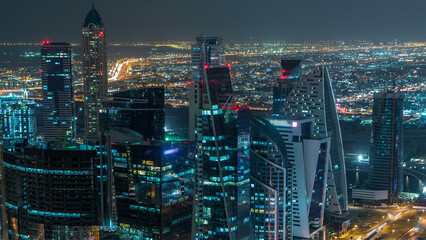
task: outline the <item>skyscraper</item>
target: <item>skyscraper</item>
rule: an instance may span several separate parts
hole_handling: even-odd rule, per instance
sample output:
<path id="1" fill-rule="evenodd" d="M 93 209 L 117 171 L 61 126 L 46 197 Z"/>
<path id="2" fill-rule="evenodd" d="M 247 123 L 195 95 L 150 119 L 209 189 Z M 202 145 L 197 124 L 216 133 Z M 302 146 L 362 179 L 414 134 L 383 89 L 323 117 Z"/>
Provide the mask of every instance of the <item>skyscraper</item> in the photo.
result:
<path id="1" fill-rule="evenodd" d="M 0 97 L 0 116 L 7 116 L 2 118 L 2 123 L 1 123 L 3 138 L 3 143 L 5 147 L 13 146 L 19 141 L 23 140 L 27 140 L 30 144 L 34 143 L 34 139 L 36 130 L 35 121 L 35 101 L 26 99 L 28 94 L 25 90 L 22 95 L 9 94 L 9 95 Z"/>
<path id="2" fill-rule="evenodd" d="M 232 87 L 228 67 L 219 67 L 213 68 L 205 67 L 203 80 L 197 88 L 200 101 L 195 102 L 196 142 L 196 182 L 194 200 L 193 239 L 243 239 L 251 233 L 248 227 L 249 215 L 248 203 L 249 197 L 249 159 L 248 155 L 249 145 L 249 108 L 236 106 L 232 96 Z"/>
<path id="3" fill-rule="evenodd" d="M 291 218 L 292 229 L 290 234 L 296 239 L 320 239 L 323 234 L 323 223 L 326 198 L 326 191 L 329 162 L 330 138 L 320 138 L 314 136 L 314 119 L 301 117 L 280 117 L 267 119 L 275 128 L 279 133 L 286 146 L 287 156 L 289 164 L 288 173 L 288 184 L 287 190 L 291 192 L 291 210 L 288 214 Z M 265 184 L 276 181 L 273 176 L 266 174 L 266 179 Z M 256 168 L 251 170 L 256 173 Z"/>
<path id="4" fill-rule="evenodd" d="M 282 75 L 277 80 L 276 84 L 273 88 L 273 115 L 277 116 L 280 112 L 283 104 L 287 96 L 296 84 L 300 78 L 301 72 L 301 60 L 281 60 L 281 67 Z"/>
<path id="5" fill-rule="evenodd" d="M 109 100 L 105 100 L 103 105 L 107 112 L 108 122 L 110 129 L 125 128 L 135 131 L 143 136 L 143 139 L 148 141 L 153 140 L 165 140 L 165 110 L 164 87 L 143 87 L 145 88 L 140 88 L 122 91 L 113 93 Z"/>
<path id="6" fill-rule="evenodd" d="M 373 119 L 371 138 L 370 155 L 370 162 L 371 168 L 369 178 L 369 187 L 378 190 L 388 190 L 389 201 L 392 202 L 396 200 L 401 192 L 403 182 L 402 178 L 403 144 L 403 110 L 404 96 L 396 87 L 393 89 L 374 94 Z"/>
<path id="7" fill-rule="evenodd" d="M 197 116 L 195 108 L 201 100 L 200 97 L 201 82 L 205 81 L 203 73 L 205 67 L 213 68 L 225 65 L 225 53 L 224 48 L 222 44 L 222 38 L 218 37 L 196 37 L 196 43 L 192 46 L 191 59 L 191 73 L 192 79 L 189 88 L 190 88 L 189 115 L 189 137 L 191 141 L 195 141 L 195 132 L 196 124 L 195 120 Z"/>
<path id="8" fill-rule="evenodd" d="M 108 92 L 107 64 L 106 47 L 106 38 L 105 27 L 99 14 L 93 6 L 86 18 L 82 27 L 83 64 L 84 97 L 85 125 L 85 136 L 86 140 L 95 140 L 99 138 L 100 127 L 99 124 L 99 112 L 102 106 L 102 99 L 107 96 Z"/>
<path id="9" fill-rule="evenodd" d="M 44 131 L 45 142 L 60 140 L 63 142 L 73 140 L 75 136 L 74 131 L 75 131 L 74 104 L 74 96 L 72 78 L 72 69 L 71 65 L 72 57 L 71 51 L 72 47 L 69 43 L 55 43 L 48 41 L 44 41 L 41 50 L 41 71 L 42 77 L 43 109 Z"/>
<path id="10" fill-rule="evenodd" d="M 327 184 L 327 210 L 332 213 L 340 215 L 348 209 L 347 190 L 345 166 L 341 133 L 340 128 L 333 91 L 328 71 L 326 67 L 318 67 L 309 74 L 301 78 L 291 91 L 282 107 L 282 114 L 285 116 L 301 116 L 311 118 L 315 118 L 314 131 L 314 136 L 322 138 L 330 137 L 331 141 L 330 148 L 330 163 Z"/>
<path id="11" fill-rule="evenodd" d="M 4 151 L 5 202 L 7 225 L 2 227 L 7 228 L 10 239 L 99 239 L 99 212 L 95 168 L 96 149 L 86 145 L 68 145 L 64 147 L 60 145 L 56 146 L 49 143 L 40 146 L 16 148 L 12 151 Z"/>

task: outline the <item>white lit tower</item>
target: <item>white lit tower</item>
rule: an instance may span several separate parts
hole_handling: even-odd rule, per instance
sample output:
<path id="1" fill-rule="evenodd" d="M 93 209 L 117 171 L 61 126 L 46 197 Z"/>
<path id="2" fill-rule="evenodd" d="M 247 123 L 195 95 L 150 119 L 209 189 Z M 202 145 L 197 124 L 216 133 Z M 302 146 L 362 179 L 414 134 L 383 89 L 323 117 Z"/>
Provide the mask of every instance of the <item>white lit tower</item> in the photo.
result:
<path id="1" fill-rule="evenodd" d="M 106 38 L 105 27 L 99 14 L 93 6 L 88 14 L 82 27 L 83 64 L 84 97 L 85 121 L 85 136 L 86 140 L 94 140 L 99 138 L 100 127 L 99 122 L 99 112 L 102 106 L 101 102 L 108 92 L 107 81 L 108 83 L 107 73 Z"/>

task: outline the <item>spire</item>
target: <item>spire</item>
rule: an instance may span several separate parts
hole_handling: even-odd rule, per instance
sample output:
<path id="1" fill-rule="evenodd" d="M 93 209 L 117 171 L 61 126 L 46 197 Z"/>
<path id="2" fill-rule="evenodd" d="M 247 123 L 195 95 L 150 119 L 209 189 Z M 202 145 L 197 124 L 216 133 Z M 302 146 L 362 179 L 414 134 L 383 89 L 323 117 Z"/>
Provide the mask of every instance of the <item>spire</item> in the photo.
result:
<path id="1" fill-rule="evenodd" d="M 92 9 L 96 9 L 95 8 L 94 0 L 92 2 Z"/>

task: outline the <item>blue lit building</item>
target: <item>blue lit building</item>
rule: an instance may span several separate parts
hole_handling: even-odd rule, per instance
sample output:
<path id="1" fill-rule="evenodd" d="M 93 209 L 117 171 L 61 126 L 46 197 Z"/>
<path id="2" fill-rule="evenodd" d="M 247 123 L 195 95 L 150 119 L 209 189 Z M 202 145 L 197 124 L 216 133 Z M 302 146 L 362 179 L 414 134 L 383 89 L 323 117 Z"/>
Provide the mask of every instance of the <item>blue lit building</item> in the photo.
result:
<path id="1" fill-rule="evenodd" d="M 111 149 L 114 174 L 114 186 L 118 228 L 117 233 L 121 239 L 159 239 L 164 240 L 189 239 L 191 231 L 192 207 L 192 200 L 194 181 L 194 169 L 192 164 L 189 143 L 169 143 L 158 141 L 144 141 L 130 142 L 137 140 L 138 136 L 137 132 L 128 132 L 121 134 L 115 131 L 111 135 Z"/>
<path id="2" fill-rule="evenodd" d="M 204 70 L 207 66 L 210 68 L 225 66 L 225 52 L 224 47 L 222 43 L 222 38 L 218 37 L 208 37 L 202 36 L 196 38 L 195 44 L 193 44 L 191 52 L 191 80 L 189 88 L 190 88 L 189 113 L 189 139 L 194 142 L 196 138 L 195 133 L 197 113 L 196 108 L 201 99 L 200 100 L 201 94 L 200 93 L 201 83 L 205 81 L 204 76 Z"/>
<path id="3" fill-rule="evenodd" d="M 2 119 L 3 142 L 5 147 L 14 146 L 18 142 L 27 140 L 30 144 L 34 143 L 35 139 L 35 117 L 34 113 L 35 109 L 35 101 L 27 99 L 27 92 L 24 92 L 20 95 L 10 94 L 6 96 L 0 97 L 0 116 L 7 116 Z"/>
<path id="4" fill-rule="evenodd" d="M 72 56 L 71 52 L 72 48 L 71 44 L 67 43 L 55 43 L 47 41 L 44 41 L 41 50 L 41 68 L 42 82 L 43 104 L 43 113 L 44 135 L 46 142 L 58 140 L 63 141 L 69 141 L 75 139 L 74 97 L 74 93 L 72 79 Z"/>
<path id="5" fill-rule="evenodd" d="M 7 227 L 9 237 L 4 235 L 4 239 L 69 239 L 73 238 L 82 239 L 99 239 L 99 219 L 97 190 L 95 167 L 95 163 L 97 155 L 96 150 L 86 145 L 69 145 L 65 147 L 45 144 L 41 146 L 16 148 L 12 151 L 4 151 L 5 204 L 8 223 Z"/>
<path id="6" fill-rule="evenodd" d="M 389 201 L 393 202 L 397 200 L 399 195 L 402 191 L 403 181 L 402 166 L 403 156 L 403 113 L 404 95 L 397 88 L 374 94 L 373 121 L 371 137 L 370 156 L 370 164 L 371 168 L 369 178 L 369 187 L 376 190 L 388 190 Z"/>
<path id="7" fill-rule="evenodd" d="M 240 107 L 235 104 L 232 95 L 232 87 L 228 67 L 208 67 L 203 71 L 204 81 L 197 86 L 197 92 L 200 100 L 194 102 L 196 143 L 196 181 L 194 199 L 194 214 L 192 232 L 192 239 L 242 239 L 249 238 L 251 233 L 249 226 L 250 219 L 249 214 L 249 141 L 250 109 L 246 107 Z"/>

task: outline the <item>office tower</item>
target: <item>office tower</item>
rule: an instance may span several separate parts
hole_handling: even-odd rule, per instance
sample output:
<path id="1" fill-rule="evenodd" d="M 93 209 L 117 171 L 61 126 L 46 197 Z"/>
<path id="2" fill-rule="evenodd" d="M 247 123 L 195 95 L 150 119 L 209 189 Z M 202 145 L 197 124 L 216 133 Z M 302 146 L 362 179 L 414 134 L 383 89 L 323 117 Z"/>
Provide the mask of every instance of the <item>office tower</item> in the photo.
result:
<path id="1" fill-rule="evenodd" d="M 369 187 L 378 190 L 388 190 L 389 201 L 394 202 L 398 197 L 402 190 L 402 186 L 403 182 L 402 178 L 403 144 L 403 110 L 404 96 L 396 87 L 393 89 L 374 94 L 373 121 L 371 137 L 370 156 L 370 162 L 371 168 L 369 178 Z"/>
<path id="2" fill-rule="evenodd" d="M 301 78 L 291 91 L 282 107 L 282 115 L 288 117 L 293 116 L 315 118 L 314 131 L 314 136 L 322 138 L 331 137 L 330 154 L 330 163 L 327 184 L 327 205 L 326 210 L 332 213 L 339 215 L 347 211 L 348 207 L 345 166 L 340 126 L 335 103 L 334 95 L 328 71 L 326 67 L 318 67 L 309 74 Z"/>
<path id="3" fill-rule="evenodd" d="M 40 146 L 16 148 L 12 151 L 4 151 L 4 174 L 5 203 L 7 218 L 7 230 L 10 239 L 99 239 L 98 201 L 95 168 L 96 150 L 86 145 L 69 145 L 65 146 L 44 144 Z"/>
<path id="4" fill-rule="evenodd" d="M 275 117 L 266 120 L 277 130 L 285 144 L 287 157 L 289 168 L 287 168 L 288 180 L 287 190 L 291 192 L 291 209 L 288 213 L 291 218 L 292 227 L 291 234 L 295 239 L 321 239 L 324 234 L 323 224 L 326 196 L 326 180 L 328 175 L 330 138 L 319 138 L 314 136 L 314 127 L 315 119 L 311 118 L 287 117 Z M 275 176 L 263 171 L 258 171 L 263 179 L 264 186 L 277 181 L 281 177 L 274 178 Z M 263 156 L 269 156 L 269 158 L 274 155 L 263 153 Z M 259 168 L 252 169 L 252 172 L 256 172 Z M 252 149 L 254 148 L 253 143 L 252 141 Z M 261 227 L 264 224 L 260 222 Z M 262 155 L 257 149 L 257 152 Z"/>
<path id="5" fill-rule="evenodd" d="M 243 239 L 250 234 L 249 223 L 249 185 L 249 153 L 249 107 L 238 107 L 233 100 L 229 69 L 225 67 L 207 68 L 203 71 L 204 79 L 197 87 L 200 101 L 195 101 L 196 143 L 196 160 L 197 164 L 195 193 L 194 198 L 194 213 L 192 233 L 192 239 Z"/>
<path id="6" fill-rule="evenodd" d="M 189 127 L 189 137 L 191 141 L 195 141 L 195 131 L 196 125 L 195 121 L 196 117 L 196 112 L 195 108 L 197 103 L 201 101 L 200 96 L 201 96 L 199 91 L 201 87 L 201 83 L 204 79 L 203 72 L 205 67 L 213 68 L 223 66 L 225 65 L 225 53 L 224 48 L 222 44 L 222 38 L 218 37 L 196 37 L 196 43 L 192 46 L 191 59 L 191 73 L 192 79 L 191 83 L 189 87 L 190 88 Z"/>
<path id="7" fill-rule="evenodd" d="M 144 140 L 165 140 L 165 110 L 164 87 L 143 87 L 145 88 L 140 88 L 117 92 L 114 93 L 108 101 L 104 101 L 104 107 L 107 112 L 109 128 L 113 129 L 124 128 L 134 131 L 142 135 Z"/>
<path id="8" fill-rule="evenodd" d="M 282 75 L 277 80 L 276 84 L 273 88 L 273 115 L 277 117 L 280 113 L 283 104 L 287 96 L 290 92 L 294 86 L 299 81 L 301 73 L 301 60 L 281 60 L 281 69 Z"/>
<path id="9" fill-rule="evenodd" d="M 32 100 L 28 100 L 27 97 L 28 92 L 24 90 L 23 94 L 9 94 L 9 95 L 0 97 L 0 116 L 4 116 L 1 121 L 1 129 L 3 137 L 3 143 L 5 147 L 13 146 L 17 143 L 23 141 L 27 141 L 31 144 L 34 143 L 35 133 L 35 102 Z"/>
<path id="10" fill-rule="evenodd" d="M 111 137 L 111 145 L 114 170 L 115 192 L 117 215 L 118 234 L 121 239 L 159 239 L 164 240 L 189 239 L 191 232 L 192 206 L 194 179 L 194 170 L 189 158 L 189 153 L 179 144 L 172 144 L 159 141 L 145 141 L 131 142 L 136 140 L 139 135 L 126 132 L 121 136 L 116 131 Z"/>
<path id="11" fill-rule="evenodd" d="M 292 182 L 288 180 L 289 178 L 288 174 L 291 169 L 285 144 L 278 131 L 266 120 L 256 117 L 251 117 L 250 147 L 251 151 L 250 157 L 251 197 L 250 203 L 253 233 L 253 239 L 291 239 L 292 234 L 291 187 Z"/>
<path id="12" fill-rule="evenodd" d="M 108 95 L 108 89 L 106 45 L 106 38 L 105 27 L 99 14 L 93 6 L 86 18 L 82 28 L 83 63 L 84 98 L 85 124 L 85 137 L 87 141 L 93 140 L 96 141 L 99 139 L 100 126 L 99 125 L 99 113 L 102 106 L 102 100 Z"/>
<path id="13" fill-rule="evenodd" d="M 75 120 L 73 112 L 74 110 L 74 96 L 72 78 L 72 51 L 71 53 L 72 48 L 71 44 L 67 43 L 44 41 L 41 50 L 41 65 L 42 83 L 44 136 L 46 142 L 59 140 L 64 142 L 73 140 L 75 136 L 74 131 Z"/>

